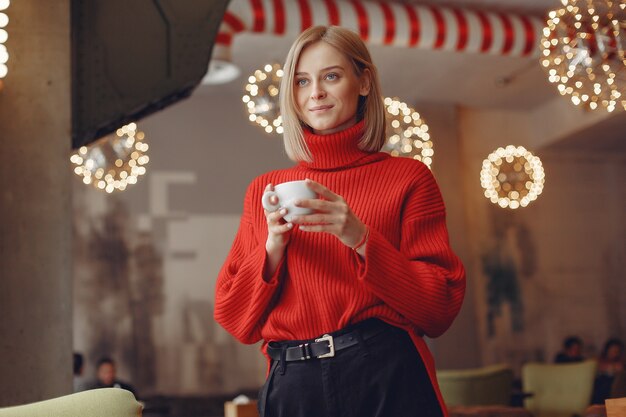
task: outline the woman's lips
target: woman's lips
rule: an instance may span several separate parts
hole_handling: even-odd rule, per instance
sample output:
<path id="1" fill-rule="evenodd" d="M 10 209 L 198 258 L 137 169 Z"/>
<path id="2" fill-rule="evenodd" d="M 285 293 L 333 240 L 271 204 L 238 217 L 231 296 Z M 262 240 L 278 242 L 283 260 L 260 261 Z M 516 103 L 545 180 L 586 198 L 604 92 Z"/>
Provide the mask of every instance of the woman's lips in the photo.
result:
<path id="1" fill-rule="evenodd" d="M 317 106 L 309 109 L 309 111 L 314 112 L 323 112 L 332 108 L 334 106 L 330 105 L 324 105 L 322 106 Z"/>

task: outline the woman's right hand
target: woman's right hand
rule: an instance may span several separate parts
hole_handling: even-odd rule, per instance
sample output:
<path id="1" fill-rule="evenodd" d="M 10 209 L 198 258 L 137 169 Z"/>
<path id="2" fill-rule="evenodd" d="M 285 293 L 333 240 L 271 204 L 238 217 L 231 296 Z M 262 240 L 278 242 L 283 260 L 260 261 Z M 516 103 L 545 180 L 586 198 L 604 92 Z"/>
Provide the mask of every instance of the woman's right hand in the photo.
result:
<path id="1" fill-rule="evenodd" d="M 289 240 L 293 227 L 292 223 L 285 222 L 283 216 L 287 213 L 287 209 L 283 208 L 274 212 L 264 211 L 268 227 L 268 235 L 265 246 L 269 259 L 265 275 L 269 277 L 273 275 L 282 257 Z M 273 195 L 270 199 L 270 203 L 274 205 L 278 203 L 277 197 Z M 274 190 L 273 186 L 270 182 L 265 188 L 265 192 Z"/>

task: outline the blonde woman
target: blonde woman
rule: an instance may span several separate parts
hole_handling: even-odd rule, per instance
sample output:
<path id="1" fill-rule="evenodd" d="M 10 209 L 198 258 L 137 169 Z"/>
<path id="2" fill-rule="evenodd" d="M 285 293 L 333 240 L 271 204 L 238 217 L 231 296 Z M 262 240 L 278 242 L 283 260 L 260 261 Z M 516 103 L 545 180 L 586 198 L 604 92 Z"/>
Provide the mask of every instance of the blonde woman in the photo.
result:
<path id="1" fill-rule="evenodd" d="M 438 337 L 449 327 L 460 309 L 465 289 L 465 269 L 449 247 L 444 205 L 437 185 L 429 169 L 420 162 L 379 152 L 385 142 L 384 111 L 377 71 L 363 42 L 354 32 L 338 27 L 312 27 L 297 37 L 286 59 L 280 97 L 286 152 L 296 164 L 291 168 L 269 172 L 255 179 L 247 189 L 239 231 L 219 276 L 216 290 L 215 319 L 243 344 L 263 341 L 262 350 L 269 362 L 268 378 L 259 394 L 259 415 L 275 417 L 326 416 L 445 416 L 446 412 L 436 383 L 433 359 L 422 336 Z M 286 209 L 268 213 L 261 205 L 262 195 L 279 183 L 303 179 L 318 198 L 300 200 L 296 205 L 313 211 L 285 221 Z"/>

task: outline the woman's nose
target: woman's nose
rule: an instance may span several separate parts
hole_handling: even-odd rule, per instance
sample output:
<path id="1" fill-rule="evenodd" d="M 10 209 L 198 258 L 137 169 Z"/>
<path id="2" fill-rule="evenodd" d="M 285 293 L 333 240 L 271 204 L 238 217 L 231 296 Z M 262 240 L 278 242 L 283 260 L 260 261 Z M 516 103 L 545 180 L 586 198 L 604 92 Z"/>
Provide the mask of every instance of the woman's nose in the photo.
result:
<path id="1" fill-rule="evenodd" d="M 324 98 L 326 94 L 324 90 L 319 83 L 313 83 L 312 89 L 311 92 L 311 98 L 316 100 Z"/>

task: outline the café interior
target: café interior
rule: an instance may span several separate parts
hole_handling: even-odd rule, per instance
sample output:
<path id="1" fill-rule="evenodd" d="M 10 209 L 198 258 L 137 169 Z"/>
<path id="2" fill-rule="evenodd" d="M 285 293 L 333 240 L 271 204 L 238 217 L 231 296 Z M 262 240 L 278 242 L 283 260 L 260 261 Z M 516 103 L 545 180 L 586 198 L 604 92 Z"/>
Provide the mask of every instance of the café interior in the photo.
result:
<path id="1" fill-rule="evenodd" d="M 259 344 L 242 345 L 213 319 L 216 280 L 239 226 L 246 187 L 258 174 L 294 165 L 284 152 L 278 96 L 283 63 L 292 43 L 305 28 L 317 25 L 340 25 L 358 33 L 369 49 L 379 73 L 387 119 L 385 151 L 394 157 L 418 159 L 432 171 L 445 203 L 450 245 L 465 266 L 467 285 L 461 311 L 444 335 L 425 340 L 436 362 L 436 377 L 449 417 L 626 417 L 626 186 L 626 2 L 620 0 L 164 0 L 156 2 L 0 0 L 0 416 L 64 416 L 231 417 L 258 416 L 256 398 L 269 370 Z M 110 358 L 117 378 L 133 386 L 132 393 L 121 389 L 77 390 L 76 381 L 95 382 L 104 358 Z"/>

